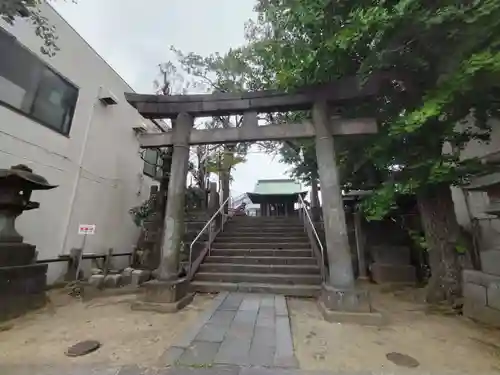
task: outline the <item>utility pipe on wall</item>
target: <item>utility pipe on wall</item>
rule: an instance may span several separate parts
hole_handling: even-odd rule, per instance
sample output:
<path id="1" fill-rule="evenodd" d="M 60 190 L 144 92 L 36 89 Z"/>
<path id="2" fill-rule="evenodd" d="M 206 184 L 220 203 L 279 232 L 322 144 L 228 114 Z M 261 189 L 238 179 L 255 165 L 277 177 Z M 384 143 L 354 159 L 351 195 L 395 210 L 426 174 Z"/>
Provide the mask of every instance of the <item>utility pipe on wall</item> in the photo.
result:
<path id="1" fill-rule="evenodd" d="M 93 99 L 93 103 L 89 115 L 87 122 L 85 131 L 81 151 L 78 160 L 78 167 L 76 175 L 73 182 L 71 194 L 70 198 L 70 202 L 65 220 L 66 224 L 62 246 L 60 252 L 63 256 L 67 253 L 70 253 L 65 250 L 68 241 L 71 217 L 72 217 L 74 210 L 74 206 L 76 199 L 79 184 L 81 177 L 83 167 L 83 163 L 87 146 L 93 118 L 95 111 L 96 107 L 99 103 L 99 96 L 101 88 L 102 87 L 98 87 L 97 93 Z"/>

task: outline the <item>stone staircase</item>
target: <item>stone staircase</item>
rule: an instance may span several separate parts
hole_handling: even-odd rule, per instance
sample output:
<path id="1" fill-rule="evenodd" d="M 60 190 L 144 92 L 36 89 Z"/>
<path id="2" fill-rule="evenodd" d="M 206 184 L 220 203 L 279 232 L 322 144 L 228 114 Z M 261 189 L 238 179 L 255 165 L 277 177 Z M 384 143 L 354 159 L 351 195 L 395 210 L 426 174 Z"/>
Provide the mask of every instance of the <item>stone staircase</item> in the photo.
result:
<path id="1" fill-rule="evenodd" d="M 195 276 L 191 284 L 193 291 L 206 292 L 234 291 L 272 293 L 294 296 L 315 296 L 319 294 L 321 281 L 320 270 L 311 250 L 307 235 L 304 231 L 303 226 L 298 218 L 292 218 L 272 217 L 268 218 L 258 217 L 233 217 L 227 225 L 223 233 L 219 234 L 214 243 L 211 252 L 205 259 Z"/>

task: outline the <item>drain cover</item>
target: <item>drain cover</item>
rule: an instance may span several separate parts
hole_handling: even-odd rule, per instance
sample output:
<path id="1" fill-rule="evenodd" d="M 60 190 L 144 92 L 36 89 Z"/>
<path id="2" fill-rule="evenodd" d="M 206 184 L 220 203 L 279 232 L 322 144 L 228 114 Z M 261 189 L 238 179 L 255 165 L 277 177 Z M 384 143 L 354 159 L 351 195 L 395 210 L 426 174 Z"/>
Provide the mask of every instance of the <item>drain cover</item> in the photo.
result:
<path id="1" fill-rule="evenodd" d="M 82 341 L 68 348 L 65 354 L 71 357 L 75 357 L 85 355 L 92 352 L 96 350 L 101 346 L 100 342 L 93 340 L 89 340 L 85 341 Z"/>
<path id="2" fill-rule="evenodd" d="M 411 368 L 417 367 L 419 366 L 419 362 L 417 360 L 410 356 L 400 353 L 395 352 L 391 352 L 386 354 L 386 358 L 390 361 L 399 366 L 401 366 Z"/>

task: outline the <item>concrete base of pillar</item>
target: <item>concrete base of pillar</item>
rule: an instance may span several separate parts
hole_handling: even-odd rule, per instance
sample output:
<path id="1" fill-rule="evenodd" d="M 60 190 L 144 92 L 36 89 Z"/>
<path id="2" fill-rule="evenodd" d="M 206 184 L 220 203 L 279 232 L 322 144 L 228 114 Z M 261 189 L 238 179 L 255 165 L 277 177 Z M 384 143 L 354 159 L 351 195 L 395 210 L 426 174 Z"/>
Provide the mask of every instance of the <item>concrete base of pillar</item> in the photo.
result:
<path id="1" fill-rule="evenodd" d="M 189 282 L 185 279 L 176 279 L 178 280 L 164 281 L 155 280 L 144 283 L 143 286 L 145 292 L 143 300 L 134 302 L 131 306 L 133 310 L 152 311 L 164 313 L 173 313 L 178 311 L 185 307 L 193 300 L 194 294 L 188 292 Z"/>
<path id="2" fill-rule="evenodd" d="M 367 290 L 358 289 L 340 290 L 328 285 L 323 284 L 322 288 L 321 295 L 318 301 L 318 306 L 325 320 L 329 322 L 350 323 L 365 325 L 372 325 L 379 326 L 387 323 L 384 317 L 380 312 L 375 311 L 371 305 L 370 295 Z"/>
<path id="3" fill-rule="evenodd" d="M 339 311 L 329 310 L 324 304 L 321 300 L 318 303 L 318 307 L 325 320 L 329 322 L 342 323 L 348 323 L 361 325 L 376 326 L 382 326 L 387 324 L 385 317 L 379 312 L 374 311 L 370 312 L 355 312 Z"/>

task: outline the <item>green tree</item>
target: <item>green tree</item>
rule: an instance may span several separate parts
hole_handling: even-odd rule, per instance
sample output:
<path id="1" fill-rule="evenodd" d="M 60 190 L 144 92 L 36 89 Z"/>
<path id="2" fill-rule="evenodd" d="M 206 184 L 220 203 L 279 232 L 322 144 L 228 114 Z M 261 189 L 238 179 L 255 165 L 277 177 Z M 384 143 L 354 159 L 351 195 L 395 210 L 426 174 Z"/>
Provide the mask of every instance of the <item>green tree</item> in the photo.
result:
<path id="1" fill-rule="evenodd" d="M 387 0 L 383 1 L 339 0 L 259 0 L 257 5 L 258 21 L 249 24 L 248 31 L 249 40 L 262 70 L 275 77 L 277 87 L 288 90 L 299 86 L 328 81 L 354 74 L 365 76 L 378 71 L 395 71 L 400 78 L 391 81 L 376 99 L 353 107 L 341 108 L 346 116 L 375 116 L 381 125 L 379 134 L 368 140 L 361 139 L 352 147 L 345 147 L 341 159 L 347 167 L 344 175 L 348 184 L 356 180 L 356 172 L 368 165 L 374 170 L 380 183 L 376 192 L 365 204 L 366 214 L 372 218 L 381 218 L 392 205 L 396 194 L 416 194 L 429 249 L 432 274 L 427 291 L 427 300 L 431 302 L 448 301 L 452 304 L 461 294 L 461 264 L 459 252 L 460 230 L 456 220 L 449 186 L 465 182 L 478 168 L 477 160 L 462 160 L 459 153 L 471 139 L 488 139 L 489 129 L 488 119 L 499 114 L 500 47 L 500 0 L 474 0 L 463 2 L 448 0 Z"/>
<path id="2" fill-rule="evenodd" d="M 50 56 L 52 56 L 58 51 L 56 29 L 42 13 L 40 10 L 40 5 L 46 0 L 2 0 L 0 3 L 0 17 L 9 24 L 13 25 L 17 19 L 28 19 L 35 28 L 36 35 L 43 39 L 44 44 L 41 48 L 41 52 Z"/>
<path id="3" fill-rule="evenodd" d="M 254 68 L 251 63 L 246 49 L 231 49 L 225 54 L 214 53 L 206 58 L 194 53 L 185 53 L 171 46 L 171 49 L 176 55 L 182 69 L 191 80 L 187 82 L 187 87 L 204 92 L 236 92 L 255 89 L 253 72 Z M 231 169 L 239 163 L 243 162 L 249 146 L 246 142 L 245 143 L 227 144 L 212 151 L 206 160 L 209 164 L 208 171 L 217 171 L 221 178 L 223 197 L 224 202 L 229 196 L 230 192 Z M 213 118 L 204 124 L 204 128 L 220 128 L 239 127 L 242 123 L 242 116 L 221 116 Z"/>

